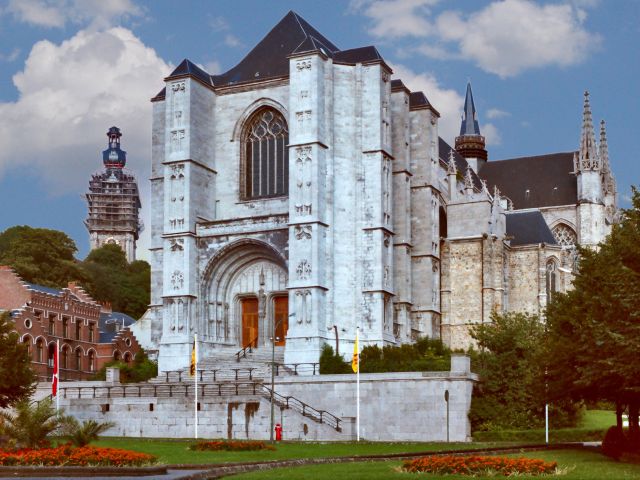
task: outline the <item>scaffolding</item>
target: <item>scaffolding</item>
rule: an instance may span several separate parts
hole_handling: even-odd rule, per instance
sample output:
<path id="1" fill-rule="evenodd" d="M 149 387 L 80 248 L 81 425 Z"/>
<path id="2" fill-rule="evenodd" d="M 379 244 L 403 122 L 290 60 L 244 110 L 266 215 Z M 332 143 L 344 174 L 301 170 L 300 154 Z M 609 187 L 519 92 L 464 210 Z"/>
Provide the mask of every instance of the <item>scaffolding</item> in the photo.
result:
<path id="1" fill-rule="evenodd" d="M 88 217 L 84 222 L 89 232 L 106 232 L 131 233 L 136 241 L 144 227 L 139 217 L 139 210 L 141 206 L 136 177 L 130 170 L 122 168 L 108 168 L 104 171 L 93 173 L 89 183 L 89 191 L 86 195 L 88 206 Z"/>

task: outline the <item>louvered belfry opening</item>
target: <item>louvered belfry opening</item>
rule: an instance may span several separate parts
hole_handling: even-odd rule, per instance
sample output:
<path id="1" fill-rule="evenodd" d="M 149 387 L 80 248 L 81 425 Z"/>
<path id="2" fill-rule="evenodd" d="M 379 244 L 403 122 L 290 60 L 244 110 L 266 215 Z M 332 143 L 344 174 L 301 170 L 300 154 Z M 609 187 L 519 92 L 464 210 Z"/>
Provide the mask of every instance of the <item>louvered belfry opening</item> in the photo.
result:
<path id="1" fill-rule="evenodd" d="M 242 189 L 242 197 L 246 200 L 273 197 L 284 196 L 288 195 L 288 131 L 287 124 L 282 114 L 271 108 L 264 108 L 257 111 L 248 121 L 243 138 L 244 146 Z"/>

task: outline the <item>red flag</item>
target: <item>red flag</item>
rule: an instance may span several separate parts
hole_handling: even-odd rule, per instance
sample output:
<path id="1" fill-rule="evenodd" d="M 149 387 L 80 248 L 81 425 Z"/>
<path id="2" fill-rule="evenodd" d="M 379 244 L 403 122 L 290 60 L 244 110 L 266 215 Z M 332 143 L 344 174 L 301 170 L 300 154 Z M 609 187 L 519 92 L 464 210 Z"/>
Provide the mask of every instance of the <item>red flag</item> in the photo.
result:
<path id="1" fill-rule="evenodd" d="M 59 350 L 56 344 L 56 348 L 54 356 L 53 376 L 52 381 L 52 396 L 56 397 L 57 395 L 58 384 L 59 372 L 59 366 L 58 362 Z"/>

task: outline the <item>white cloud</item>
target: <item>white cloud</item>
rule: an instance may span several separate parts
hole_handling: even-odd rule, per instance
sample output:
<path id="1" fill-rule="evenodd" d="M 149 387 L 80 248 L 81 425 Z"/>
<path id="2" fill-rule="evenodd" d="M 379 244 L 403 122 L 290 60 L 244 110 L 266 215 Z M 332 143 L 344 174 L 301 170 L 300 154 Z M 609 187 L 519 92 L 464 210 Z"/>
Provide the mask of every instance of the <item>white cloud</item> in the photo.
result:
<path id="1" fill-rule="evenodd" d="M 528 69 L 550 66 L 564 67 L 581 63 L 602 41 L 598 34 L 587 31 L 584 25 L 587 15 L 587 8 L 592 8 L 597 4 L 597 0 L 577 0 L 541 5 L 531 0 L 496 0 L 477 11 L 467 14 L 452 10 L 444 10 L 436 17 L 432 10 L 438 0 L 352 0 L 351 11 L 361 13 L 372 20 L 371 34 L 379 39 L 407 37 L 412 38 L 424 38 L 418 46 L 413 45 L 407 48 L 433 59 L 451 59 L 471 61 L 484 70 L 504 78 L 516 75 Z"/>
<path id="2" fill-rule="evenodd" d="M 224 41 L 225 45 L 229 46 L 230 47 L 238 47 L 243 46 L 243 44 L 235 35 L 231 34 L 226 34 L 225 37 Z"/>
<path id="3" fill-rule="evenodd" d="M 106 146 L 106 130 L 116 124 L 123 131 L 122 146 L 128 153 L 127 167 L 137 172 L 143 200 L 143 218 L 148 215 L 149 187 L 148 183 L 151 130 L 151 104 L 148 100 L 162 88 L 164 78 L 172 68 L 160 58 L 153 49 L 146 47 L 129 29 L 113 28 L 102 32 L 83 30 L 59 45 L 43 40 L 33 46 L 23 69 L 12 78 L 20 96 L 15 102 L 0 103 L 0 144 L 4 145 L 0 152 L 0 175 L 8 169 L 21 168 L 38 173 L 50 194 L 86 190 L 90 174 L 102 167 L 101 152 Z"/>
<path id="4" fill-rule="evenodd" d="M 496 108 L 492 108 L 487 111 L 486 116 L 489 119 L 494 119 L 503 118 L 511 115 L 510 113 Z"/>
<path id="5" fill-rule="evenodd" d="M 199 65 L 200 67 L 208 73 L 212 75 L 214 75 L 218 74 L 222 72 L 222 68 L 221 63 L 215 60 L 212 60 L 207 62 L 203 65 Z"/>
<path id="6" fill-rule="evenodd" d="M 119 17 L 128 17 L 142 15 L 142 10 L 130 0 L 10 0 L 6 10 L 14 16 L 18 21 L 44 27 L 64 27 L 66 23 L 83 24 L 89 24 L 95 27 L 106 27 Z"/>
<path id="7" fill-rule="evenodd" d="M 514 76 L 528 69 L 552 65 L 559 66 L 567 66 L 577 64 L 585 60 L 590 52 L 600 44 L 600 37 L 585 30 L 581 24 L 584 11 L 575 9 L 566 4 L 554 4 L 540 5 L 528 0 L 505 0 L 494 2 L 477 12 L 464 16 L 457 12 L 448 11 L 441 14 L 436 21 L 439 38 L 456 43 L 460 55 L 467 60 L 473 61 L 484 70 L 505 77 Z"/>
<path id="8" fill-rule="evenodd" d="M 496 145 L 500 145 L 502 142 L 502 138 L 500 133 L 497 127 L 489 122 L 485 124 L 481 124 L 480 127 L 481 134 L 485 137 L 486 144 L 487 146 Z"/>
<path id="9" fill-rule="evenodd" d="M 440 0 L 352 0 L 350 7 L 351 12 L 361 12 L 372 20 L 372 26 L 369 32 L 378 38 L 391 38 L 407 36 L 424 37 L 431 31 L 432 26 L 425 16 L 429 14 L 431 6 L 437 4 Z"/>
<path id="10" fill-rule="evenodd" d="M 406 86 L 412 91 L 423 91 L 429 101 L 440 114 L 439 125 L 439 135 L 448 143 L 453 144 L 454 139 L 459 133 L 460 129 L 461 115 L 464 103 L 464 97 L 458 92 L 452 89 L 448 89 L 440 85 L 432 73 L 416 73 L 404 65 L 396 64 L 392 64 L 391 67 L 394 72 L 394 77 L 401 79 Z"/>
<path id="11" fill-rule="evenodd" d="M 16 60 L 20 54 L 21 53 L 21 49 L 16 47 L 10 52 L 6 54 L 0 53 L 0 61 L 12 62 Z"/>

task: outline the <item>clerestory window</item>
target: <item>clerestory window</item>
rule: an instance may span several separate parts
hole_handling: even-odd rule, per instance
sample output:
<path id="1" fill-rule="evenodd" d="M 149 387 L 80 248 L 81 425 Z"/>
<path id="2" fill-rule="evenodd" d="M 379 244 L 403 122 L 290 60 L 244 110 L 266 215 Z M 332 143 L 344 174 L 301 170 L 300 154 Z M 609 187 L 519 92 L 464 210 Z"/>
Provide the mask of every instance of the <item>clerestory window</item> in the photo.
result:
<path id="1" fill-rule="evenodd" d="M 263 108 L 254 113 L 247 122 L 243 137 L 243 147 L 244 151 L 243 166 L 241 170 L 241 195 L 243 199 L 256 199 L 288 195 L 288 129 L 286 121 L 282 114 L 271 108 Z"/>

